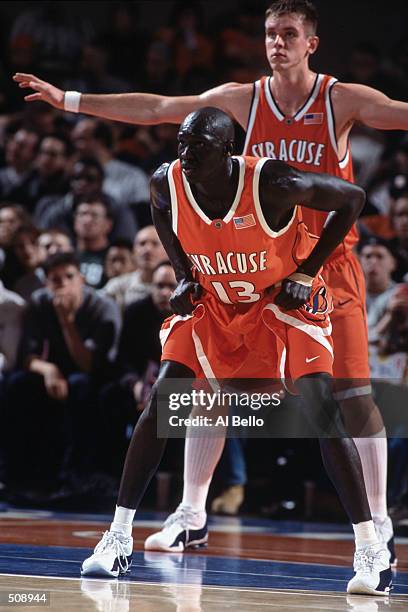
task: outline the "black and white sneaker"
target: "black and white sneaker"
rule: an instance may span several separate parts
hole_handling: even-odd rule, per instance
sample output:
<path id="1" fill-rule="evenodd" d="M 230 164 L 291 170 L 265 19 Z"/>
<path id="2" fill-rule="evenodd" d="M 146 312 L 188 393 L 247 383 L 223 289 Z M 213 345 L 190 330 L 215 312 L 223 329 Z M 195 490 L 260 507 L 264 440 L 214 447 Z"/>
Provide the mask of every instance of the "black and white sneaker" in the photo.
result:
<path id="1" fill-rule="evenodd" d="M 373 516 L 373 520 L 378 540 L 386 545 L 389 551 L 390 555 L 390 564 L 393 569 L 396 569 L 398 560 L 397 559 L 395 550 L 393 526 L 391 518 L 387 515 L 386 519 L 381 522 L 374 517 Z"/>
<path id="2" fill-rule="evenodd" d="M 161 530 L 149 536 L 145 541 L 144 546 L 145 550 L 169 552 L 182 552 L 188 548 L 198 548 L 206 546 L 208 541 L 208 534 L 206 514 L 203 512 L 194 511 L 189 505 L 181 505 L 166 520 Z"/>
<path id="3" fill-rule="evenodd" d="M 354 567 L 355 575 L 349 582 L 347 588 L 347 593 L 352 594 L 381 595 L 385 596 L 389 595 L 392 584 L 392 572 L 389 561 L 389 552 L 387 547 L 383 543 L 379 543 L 358 549 L 355 553 L 354 558 Z"/>
<path id="4" fill-rule="evenodd" d="M 81 575 L 86 576 L 118 577 L 120 575 L 126 574 L 130 569 L 132 561 L 133 541 L 133 537 L 126 537 L 116 532 L 110 531 L 106 531 L 100 541 L 96 546 L 92 555 L 83 562 L 81 570 Z"/>

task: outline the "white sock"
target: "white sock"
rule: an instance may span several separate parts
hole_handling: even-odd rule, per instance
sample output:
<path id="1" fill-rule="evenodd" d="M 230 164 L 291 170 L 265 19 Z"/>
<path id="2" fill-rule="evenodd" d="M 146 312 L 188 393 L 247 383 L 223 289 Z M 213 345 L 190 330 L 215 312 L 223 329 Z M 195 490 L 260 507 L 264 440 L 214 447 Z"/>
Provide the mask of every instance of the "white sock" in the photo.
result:
<path id="1" fill-rule="evenodd" d="M 132 529 L 133 521 L 136 510 L 134 509 L 130 509 L 120 506 L 116 506 L 113 522 L 111 523 L 110 530 L 121 534 L 127 537 L 132 536 Z"/>
<path id="2" fill-rule="evenodd" d="M 189 505 L 196 511 L 205 513 L 206 501 L 211 480 L 216 467 L 220 459 L 225 443 L 225 437 L 222 436 L 222 430 L 220 427 L 215 435 L 208 435 L 208 428 L 203 430 L 199 436 L 193 438 L 191 435 L 197 434 L 197 427 L 195 428 L 187 428 L 185 443 L 184 458 L 184 487 L 182 504 Z"/>
<path id="3" fill-rule="evenodd" d="M 361 459 L 366 490 L 372 517 L 381 523 L 387 516 L 387 443 L 385 427 L 379 433 L 367 438 L 353 438 Z"/>
<path id="4" fill-rule="evenodd" d="M 362 522 L 357 524 L 352 524 L 355 536 L 355 544 L 357 549 L 367 546 L 373 545 L 379 543 L 376 533 L 373 521 L 369 519 L 369 521 Z"/>

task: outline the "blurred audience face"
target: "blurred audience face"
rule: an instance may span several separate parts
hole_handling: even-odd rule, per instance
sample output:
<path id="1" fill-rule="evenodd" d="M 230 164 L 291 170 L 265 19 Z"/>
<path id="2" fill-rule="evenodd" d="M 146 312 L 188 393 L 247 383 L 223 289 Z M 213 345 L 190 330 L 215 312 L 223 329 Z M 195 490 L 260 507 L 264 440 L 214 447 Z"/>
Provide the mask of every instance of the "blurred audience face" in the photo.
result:
<path id="1" fill-rule="evenodd" d="M 55 254 L 59 252 L 68 252 L 73 251 L 73 247 L 70 239 L 68 235 L 62 232 L 54 231 L 46 231 L 40 234 L 38 239 L 38 243 L 45 253 L 47 258 L 48 257 Z"/>
<path id="2" fill-rule="evenodd" d="M 6 164 L 14 168 L 19 172 L 23 172 L 30 168 L 30 167 L 33 162 L 37 152 L 38 136 L 34 133 L 24 129 L 20 129 L 9 139 L 6 145 Z"/>
<path id="3" fill-rule="evenodd" d="M 112 228 L 112 221 L 108 216 L 104 204 L 95 200 L 96 201 L 84 202 L 78 205 L 74 214 L 74 230 L 77 238 L 91 242 L 92 241 L 99 241 L 102 239 L 108 240 L 106 239 Z"/>
<path id="4" fill-rule="evenodd" d="M 22 222 L 16 210 L 11 207 L 5 207 L 0 209 L 0 247 L 6 247 L 10 246 L 16 231 L 20 226 Z"/>
<path id="5" fill-rule="evenodd" d="M 24 232 L 18 233 L 14 241 L 14 251 L 17 258 L 27 272 L 33 270 L 39 266 L 45 258 L 45 253 L 43 248 L 39 245 L 37 235 L 28 231 Z"/>
<path id="6" fill-rule="evenodd" d="M 84 279 L 77 267 L 71 264 L 65 265 L 57 266 L 48 272 L 46 280 L 46 285 L 49 290 L 54 296 L 59 295 L 68 295 L 72 296 L 74 303 L 78 307 L 82 301 L 83 293 Z"/>
<path id="7" fill-rule="evenodd" d="M 137 233 L 134 244 L 134 252 L 137 268 L 141 270 L 150 271 L 156 267 L 159 263 L 167 258 L 166 253 L 159 238 L 156 230 L 152 224 L 142 229 Z"/>
<path id="8" fill-rule="evenodd" d="M 157 309 L 162 313 L 171 313 L 171 309 L 169 300 L 177 285 L 177 283 L 174 271 L 170 264 L 161 265 L 153 274 L 152 281 L 152 299 Z"/>
<path id="9" fill-rule="evenodd" d="M 77 197 L 87 197 L 97 192 L 101 191 L 103 180 L 103 176 L 96 166 L 86 164 L 79 161 L 74 164 L 70 180 L 71 192 Z"/>
<path id="10" fill-rule="evenodd" d="M 39 151 L 37 155 L 35 164 L 38 171 L 42 177 L 47 178 L 64 171 L 67 163 L 67 156 L 65 143 L 60 139 L 50 136 L 43 139 L 40 145 Z"/>
<path id="11" fill-rule="evenodd" d="M 132 251 L 123 246 L 111 246 L 107 253 L 105 261 L 105 274 L 108 280 L 109 279 L 134 271 L 135 268 L 133 255 Z"/>
<path id="12" fill-rule="evenodd" d="M 392 219 L 392 224 L 396 234 L 398 238 L 405 242 L 408 242 L 408 195 L 397 199 L 393 206 Z"/>
<path id="13" fill-rule="evenodd" d="M 360 256 L 360 260 L 366 280 L 368 293 L 380 293 L 386 290 L 389 286 L 391 282 L 391 273 L 395 270 L 396 264 L 395 259 L 387 248 L 381 245 L 365 245 L 361 251 Z"/>
<path id="14" fill-rule="evenodd" d="M 76 151 L 83 156 L 90 156 L 94 155 L 97 146 L 97 142 L 93 135 L 95 126 L 95 120 L 86 118 L 79 121 L 74 128 L 71 134 L 72 143 Z"/>

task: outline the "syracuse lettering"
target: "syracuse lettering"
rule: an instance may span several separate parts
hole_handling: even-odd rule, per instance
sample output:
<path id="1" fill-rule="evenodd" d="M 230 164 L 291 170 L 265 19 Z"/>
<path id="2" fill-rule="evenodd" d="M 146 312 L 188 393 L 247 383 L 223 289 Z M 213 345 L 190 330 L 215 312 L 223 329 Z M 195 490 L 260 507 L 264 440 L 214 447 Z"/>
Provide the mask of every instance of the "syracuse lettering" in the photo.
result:
<path id="1" fill-rule="evenodd" d="M 322 156 L 325 148 L 325 144 L 321 144 L 304 140 L 291 139 L 288 143 L 285 139 L 281 139 L 279 143 L 274 143 L 270 141 L 263 142 L 252 145 L 251 150 L 252 155 L 258 157 L 268 157 L 275 160 L 277 159 L 282 161 L 302 163 L 315 166 L 320 166 Z"/>
<path id="2" fill-rule="evenodd" d="M 198 270 L 205 275 L 209 275 L 247 273 L 254 273 L 259 271 L 263 271 L 267 269 L 267 251 L 263 251 L 247 253 L 230 252 L 223 254 L 219 251 L 215 252 L 214 256 L 210 257 L 203 254 L 189 254 L 188 256 Z"/>

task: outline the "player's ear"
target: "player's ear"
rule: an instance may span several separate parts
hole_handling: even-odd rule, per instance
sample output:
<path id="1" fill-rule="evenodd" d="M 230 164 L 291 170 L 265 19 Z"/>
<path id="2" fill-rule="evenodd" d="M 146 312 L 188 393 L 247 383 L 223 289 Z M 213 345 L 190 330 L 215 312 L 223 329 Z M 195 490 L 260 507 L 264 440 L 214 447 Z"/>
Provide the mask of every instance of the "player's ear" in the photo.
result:
<path id="1" fill-rule="evenodd" d="M 308 42 L 308 51 L 310 55 L 314 54 L 316 51 L 318 47 L 320 40 L 318 36 L 310 36 Z"/>
<path id="2" fill-rule="evenodd" d="M 225 149 L 227 156 L 231 156 L 233 154 L 234 148 L 234 142 L 232 141 L 228 141 L 230 142 L 225 143 Z"/>

